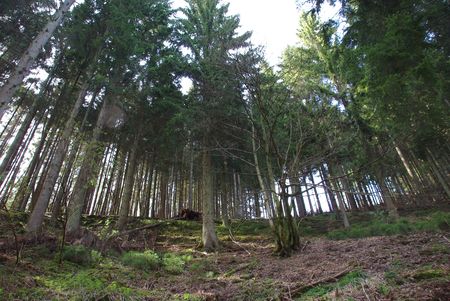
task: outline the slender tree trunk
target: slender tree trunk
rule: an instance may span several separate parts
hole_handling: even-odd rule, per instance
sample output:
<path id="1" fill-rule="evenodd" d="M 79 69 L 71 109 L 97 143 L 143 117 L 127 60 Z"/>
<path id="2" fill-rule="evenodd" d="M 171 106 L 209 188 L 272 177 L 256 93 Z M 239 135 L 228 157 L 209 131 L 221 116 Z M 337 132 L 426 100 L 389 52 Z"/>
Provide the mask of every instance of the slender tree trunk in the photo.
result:
<path id="1" fill-rule="evenodd" d="M 323 214 L 323 210 L 320 202 L 320 198 L 317 190 L 314 178 L 314 175 L 312 171 L 311 171 L 310 175 L 311 181 L 316 199 L 318 207 L 318 210 L 319 214 Z"/>
<path id="2" fill-rule="evenodd" d="M 255 216 L 256 218 L 260 218 L 261 216 L 261 209 L 260 205 L 261 207 L 259 200 L 259 193 L 256 189 L 254 193 L 255 207 Z"/>
<path id="3" fill-rule="evenodd" d="M 26 232 L 36 232 L 41 227 L 46 210 L 55 185 L 70 142 L 70 138 L 75 124 L 75 119 L 78 114 L 79 110 L 85 99 L 89 85 L 90 84 L 86 81 L 83 85 L 67 121 L 66 122 L 64 130 L 56 148 L 55 155 L 52 160 L 41 191 L 40 190 L 39 196 L 26 226 Z"/>
<path id="4" fill-rule="evenodd" d="M 40 141 L 34 153 L 33 157 L 23 178 L 17 192 L 13 203 L 11 207 L 14 210 L 19 211 L 22 207 L 21 205 L 24 199 L 26 194 L 30 192 L 31 187 L 29 187 L 32 176 L 35 170 L 43 149 L 49 131 L 46 125 L 43 131 Z"/>
<path id="5" fill-rule="evenodd" d="M 222 176 L 221 187 L 222 185 L 221 194 L 221 210 L 222 222 L 224 226 L 228 228 L 230 224 L 230 222 L 228 214 L 228 180 L 227 182 L 228 174 L 228 170 L 227 163 L 228 162 L 224 161 L 224 172 Z"/>
<path id="6" fill-rule="evenodd" d="M 4 155 L 3 154 L 8 145 L 8 143 L 14 133 L 15 133 L 21 122 L 22 116 L 22 111 L 18 112 L 19 107 L 18 109 L 17 107 L 16 109 L 8 122 L 5 126 L 0 136 L 1 137 L 0 150 L 0 157 Z"/>
<path id="7" fill-rule="evenodd" d="M 162 171 L 161 173 L 160 184 L 160 193 L 158 217 L 160 219 L 164 219 L 166 218 L 166 214 L 168 185 L 168 176 L 166 171 Z"/>
<path id="8" fill-rule="evenodd" d="M 431 167 L 431 168 L 435 175 L 439 183 L 445 192 L 447 196 L 448 199 L 450 199 L 450 187 L 448 183 L 444 177 L 441 173 L 438 167 L 439 166 L 437 161 L 434 155 L 430 149 L 426 148 L 427 153 Z"/>
<path id="9" fill-rule="evenodd" d="M 388 188 L 385 181 L 384 167 L 380 167 L 377 172 L 377 178 L 378 182 L 384 202 L 389 215 L 390 216 L 394 219 L 398 219 L 398 214 L 396 205 L 395 205 Z"/>
<path id="10" fill-rule="evenodd" d="M 61 206 L 64 198 L 67 196 L 69 187 L 68 183 L 69 183 L 70 177 L 73 173 L 72 169 L 78 154 L 80 147 L 80 143 L 78 140 L 73 147 L 70 153 L 65 167 L 65 171 L 62 179 L 61 180 L 61 185 L 57 195 L 56 196 L 53 204 L 51 220 L 55 222 L 59 216 L 61 211 Z"/>
<path id="11" fill-rule="evenodd" d="M 103 127 L 108 116 L 107 115 L 108 108 L 110 104 L 112 95 L 106 95 L 99 114 L 95 128 L 94 128 L 91 140 L 87 146 L 83 161 L 73 190 L 74 192 L 68 206 L 68 213 L 66 229 L 67 234 L 74 234 L 79 230 L 82 213 L 87 190 L 93 185 L 92 181 L 95 174 L 95 165 L 97 164 L 99 155 L 99 140 Z"/>
<path id="12" fill-rule="evenodd" d="M 0 89 L 0 120 L 7 109 L 15 93 L 19 88 L 24 78 L 29 74 L 34 63 L 37 57 L 41 51 L 62 21 L 72 5 L 76 0 L 65 0 L 43 29 L 30 44 L 20 59 L 18 64 L 4 85 Z"/>
<path id="13" fill-rule="evenodd" d="M 194 179 L 194 153 L 193 144 L 191 141 L 190 145 L 190 149 L 189 166 L 189 176 L 188 195 L 188 209 L 192 209 L 193 207 L 193 199 Z"/>
<path id="14" fill-rule="evenodd" d="M 338 169 L 339 173 L 338 176 L 341 178 L 340 181 L 342 184 L 343 189 L 349 204 L 352 211 L 357 211 L 358 209 L 355 199 L 351 190 L 350 184 L 348 178 L 345 174 L 345 171 L 342 165 L 338 165 Z"/>
<path id="15" fill-rule="evenodd" d="M 336 193 L 336 196 L 338 200 L 339 207 L 339 211 L 343 221 L 345 229 L 350 227 L 350 225 L 346 211 L 346 210 L 342 194 L 340 193 L 340 189 L 338 185 L 338 181 L 337 180 L 335 181 L 329 180 L 330 186 L 333 185 L 333 189 Z M 331 165 L 328 166 L 329 175 L 331 178 L 332 173 L 332 169 Z"/>
<path id="16" fill-rule="evenodd" d="M 334 193 L 333 192 L 331 188 L 328 171 L 326 169 L 324 165 L 322 165 L 321 168 L 321 173 L 323 177 L 324 180 L 325 190 L 329 197 L 331 205 L 331 211 L 338 213 L 338 208 Z"/>
<path id="17" fill-rule="evenodd" d="M 128 166 L 125 178 L 124 188 L 124 192 L 121 204 L 117 226 L 118 229 L 123 230 L 126 225 L 128 218 L 129 211 L 135 176 L 136 164 L 136 158 L 139 138 L 137 136 L 131 148 L 130 153 L 128 160 Z"/>
<path id="18" fill-rule="evenodd" d="M 36 114 L 37 110 L 37 103 L 36 100 L 27 113 L 25 118 L 20 127 L 14 139 L 9 147 L 1 164 L 0 165 L 0 186 L 2 185 L 8 172 L 10 171 L 14 157 L 17 153 L 23 141 Z"/>

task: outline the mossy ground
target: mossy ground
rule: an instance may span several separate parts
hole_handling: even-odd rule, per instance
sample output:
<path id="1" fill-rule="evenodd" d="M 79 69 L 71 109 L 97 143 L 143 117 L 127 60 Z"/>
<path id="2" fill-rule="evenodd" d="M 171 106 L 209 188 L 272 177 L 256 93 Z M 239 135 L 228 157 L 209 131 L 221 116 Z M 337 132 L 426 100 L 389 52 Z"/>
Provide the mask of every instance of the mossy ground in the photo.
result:
<path id="1" fill-rule="evenodd" d="M 158 228 L 156 241 L 151 250 L 129 250 L 122 253 L 112 252 L 102 256 L 97 252 L 73 246 L 66 246 L 61 255 L 58 245 L 44 244 L 23 248 L 20 264 L 16 266 L 13 249 L 1 255 L 4 260 L 0 265 L 0 300 L 279 300 L 291 298 L 297 300 L 345 300 L 384 299 L 447 300 L 445 295 L 450 282 L 449 273 L 448 213 L 430 212 L 425 214 L 417 213 L 393 223 L 382 213 L 360 213 L 349 216 L 353 229 L 343 230 L 340 222 L 333 214 L 309 217 L 299 222 L 304 248 L 288 259 L 280 259 L 272 255 L 273 246 L 269 224 L 266 220 L 232 221 L 231 231 L 217 222 L 217 233 L 222 242 L 220 253 L 206 254 L 198 247 L 200 243 L 201 223 L 192 221 L 171 221 Z M 84 224 L 100 234 L 114 222 L 113 218 L 87 217 Z M 330 279 L 292 297 L 290 291 L 321 279 L 326 279 L 348 268 L 349 272 L 336 279 Z M 130 229 L 159 221 L 137 219 L 132 221 Z M 366 230 L 375 228 L 392 229 L 390 233 L 380 233 Z M 57 237 L 61 229 L 53 228 L 50 232 Z M 354 239 L 347 238 L 366 236 L 370 238 Z M 404 223 L 409 231 L 401 230 Z"/>

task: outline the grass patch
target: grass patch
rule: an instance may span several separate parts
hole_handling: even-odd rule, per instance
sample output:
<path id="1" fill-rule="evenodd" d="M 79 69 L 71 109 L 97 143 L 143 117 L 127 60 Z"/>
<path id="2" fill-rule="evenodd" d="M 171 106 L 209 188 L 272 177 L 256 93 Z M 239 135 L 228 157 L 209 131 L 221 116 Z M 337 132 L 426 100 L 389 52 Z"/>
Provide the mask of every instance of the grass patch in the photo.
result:
<path id="1" fill-rule="evenodd" d="M 131 251 L 123 254 L 121 260 L 124 265 L 132 267 L 141 270 L 147 271 L 156 270 L 162 267 L 165 271 L 171 274 L 181 274 L 184 270 L 186 264 L 192 260 L 192 255 L 183 255 L 172 253 L 167 253 L 161 256 L 154 252 L 149 250 L 144 252 L 139 252 Z"/>
<path id="2" fill-rule="evenodd" d="M 367 276 L 360 270 L 356 270 L 349 273 L 342 277 L 335 283 L 325 284 L 319 285 L 310 289 L 304 293 L 296 300 L 300 301 L 307 300 L 314 300 L 317 298 L 323 297 L 331 292 L 335 291 L 337 289 L 341 289 L 345 287 L 350 285 L 354 285 L 358 284 L 358 283 Z"/>
<path id="3" fill-rule="evenodd" d="M 280 289 L 275 282 L 271 279 L 266 279 L 263 281 L 256 281 L 252 279 L 241 284 L 241 287 L 238 293 L 232 300 L 252 300 L 256 301 L 275 300 L 281 300 L 281 293 Z"/>
<path id="4" fill-rule="evenodd" d="M 343 229 L 331 231 L 327 235 L 328 239 L 338 240 L 350 238 L 359 238 L 375 236 L 388 236 L 423 231 L 435 232 L 447 229 L 450 227 L 450 213 L 444 212 L 437 212 L 429 216 L 416 219 L 401 218 L 394 222 L 390 222 L 384 218 L 380 217 L 376 218 L 369 223 L 361 224 L 355 224 L 349 229 Z"/>
<path id="5" fill-rule="evenodd" d="M 64 247 L 63 253 L 62 255 L 62 259 L 82 266 L 90 266 L 99 261 L 102 256 L 96 251 L 91 250 L 81 245 L 74 246 L 70 245 Z"/>
<path id="6" fill-rule="evenodd" d="M 162 260 L 162 265 L 163 263 L 164 270 L 172 274 L 181 274 L 184 270 L 186 263 L 192 260 L 192 256 L 188 255 L 182 255 L 180 256 L 172 253 L 169 253 L 165 254 Z"/>
<path id="7" fill-rule="evenodd" d="M 148 271 L 157 269 L 160 265 L 160 260 L 159 255 L 152 251 L 139 252 L 131 251 L 123 254 L 121 260 L 124 265 L 132 267 L 141 270 Z"/>
<path id="8" fill-rule="evenodd" d="M 448 275 L 443 269 L 430 267 L 422 267 L 424 268 L 420 269 L 412 276 L 415 281 L 420 281 L 432 279 L 441 278 L 448 276 Z"/>
<path id="9" fill-rule="evenodd" d="M 268 220 L 256 219 L 258 220 L 232 220 L 230 224 L 230 228 L 232 233 L 235 237 L 246 237 L 250 236 L 251 237 L 256 235 L 261 236 L 270 236 L 271 232 L 270 225 Z M 229 233 L 229 229 L 222 224 L 216 226 L 218 236 L 228 237 Z"/>

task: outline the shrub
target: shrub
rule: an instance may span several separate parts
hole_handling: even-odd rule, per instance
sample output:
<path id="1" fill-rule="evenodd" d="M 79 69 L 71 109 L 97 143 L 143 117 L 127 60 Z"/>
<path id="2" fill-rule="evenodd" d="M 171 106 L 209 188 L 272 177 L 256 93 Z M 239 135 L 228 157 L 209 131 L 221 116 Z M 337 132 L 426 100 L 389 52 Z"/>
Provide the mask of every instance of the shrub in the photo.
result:
<path id="1" fill-rule="evenodd" d="M 123 264 L 129 266 L 139 269 L 148 271 L 149 270 L 153 270 L 159 267 L 160 263 L 160 258 L 155 252 L 151 251 L 146 251 L 142 253 L 140 252 L 131 251 L 123 254 L 122 259 Z"/>
<path id="2" fill-rule="evenodd" d="M 84 266 L 88 266 L 92 264 L 93 264 L 93 260 L 91 252 L 91 250 L 81 245 L 77 245 L 73 246 L 72 245 L 70 246 L 66 246 L 63 251 L 62 258 L 64 260 Z"/>
<path id="3" fill-rule="evenodd" d="M 166 271 L 173 274 L 180 274 L 183 272 L 186 262 L 189 262 L 192 258 L 192 257 L 188 255 L 180 256 L 173 254 L 167 253 L 169 254 L 164 255 L 163 260 L 163 266 Z"/>

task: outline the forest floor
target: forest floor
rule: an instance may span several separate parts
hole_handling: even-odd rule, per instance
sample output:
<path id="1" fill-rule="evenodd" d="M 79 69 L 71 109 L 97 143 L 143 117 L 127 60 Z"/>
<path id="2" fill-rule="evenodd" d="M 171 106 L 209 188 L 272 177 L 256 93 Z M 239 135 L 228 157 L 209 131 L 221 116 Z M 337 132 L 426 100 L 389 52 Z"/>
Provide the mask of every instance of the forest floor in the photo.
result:
<path id="1" fill-rule="evenodd" d="M 273 254 L 273 245 L 267 221 L 234 221 L 230 231 L 218 224 L 218 233 L 221 240 L 221 252 L 205 254 L 198 248 L 202 223 L 193 221 L 169 221 L 158 227 L 140 234 L 121 245 L 122 253 L 111 250 L 105 255 L 79 247 L 67 246 L 63 253 L 59 251 L 58 228 L 53 228 L 54 233 L 41 238 L 41 244 L 23 247 L 20 263 L 16 265 L 14 248 L 0 251 L 0 300 L 278 300 L 450 300 L 450 213 L 414 212 L 395 223 L 389 222 L 383 214 L 360 213 L 351 216 L 352 230 L 343 230 L 332 214 L 306 218 L 300 222 L 303 242 L 302 248 L 288 258 L 279 258 Z M 100 234 L 112 220 L 90 217 L 85 219 L 85 225 Z M 135 220 L 132 225 L 139 226 L 156 223 L 151 220 Z M 0 241 L 0 249 L 7 236 L 2 230 Z M 5 222 L 0 227 L 8 228 Z"/>

